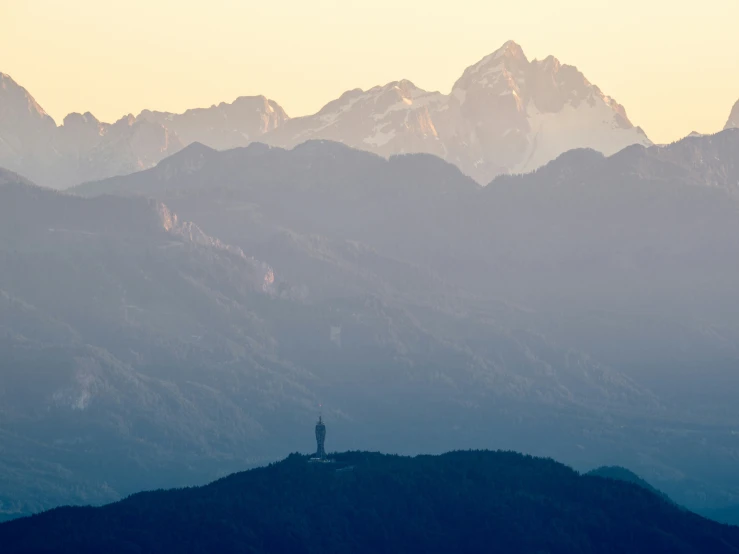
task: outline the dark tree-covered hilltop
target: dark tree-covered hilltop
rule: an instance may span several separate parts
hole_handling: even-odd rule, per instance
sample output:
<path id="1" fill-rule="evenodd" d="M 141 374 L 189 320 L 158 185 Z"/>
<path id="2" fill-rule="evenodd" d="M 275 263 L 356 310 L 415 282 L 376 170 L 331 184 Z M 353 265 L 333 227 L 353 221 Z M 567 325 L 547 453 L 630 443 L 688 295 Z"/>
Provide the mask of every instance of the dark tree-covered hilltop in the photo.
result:
<path id="1" fill-rule="evenodd" d="M 315 464 L 296 454 L 268 467 L 235 474 L 204 487 L 143 493 L 101 508 L 63 508 L 0 525 L 0 542 L 4 554 L 27 552 L 95 552 L 120 553 L 173 552 L 236 552 L 251 553 L 284 552 L 488 552 L 556 554 L 615 553 L 739 553 L 739 528 L 721 525 L 680 509 L 647 490 L 619 481 L 582 475 L 557 462 L 507 452 L 467 451 L 435 456 L 405 457 L 356 452 L 335 455 L 335 464 Z"/>
<path id="2" fill-rule="evenodd" d="M 591 476 L 628 482 L 641 487 L 661 497 L 672 504 L 672 500 L 663 492 L 656 488 L 633 472 L 623 467 L 617 466 L 603 466 L 587 472 L 587 476 Z"/>

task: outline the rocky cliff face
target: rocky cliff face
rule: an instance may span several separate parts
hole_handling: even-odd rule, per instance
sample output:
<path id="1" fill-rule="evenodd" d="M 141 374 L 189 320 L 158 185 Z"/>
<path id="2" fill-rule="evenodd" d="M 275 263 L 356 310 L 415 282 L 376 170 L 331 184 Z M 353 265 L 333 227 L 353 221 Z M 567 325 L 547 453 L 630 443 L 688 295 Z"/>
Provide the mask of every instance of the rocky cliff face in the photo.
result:
<path id="1" fill-rule="evenodd" d="M 724 129 L 735 128 L 739 128 L 739 100 L 734 105 L 727 122 Z"/>
<path id="2" fill-rule="evenodd" d="M 41 184 L 62 188 L 85 181 L 120 175 L 147 168 L 195 141 L 221 151 L 258 141 L 289 148 L 311 139 L 332 140 L 386 157 L 406 153 L 429 153 L 455 164 L 465 173 L 484 185 L 498 174 L 528 172 L 540 167 L 570 149 L 588 147 L 609 155 L 631 144 L 652 144 L 641 130 L 631 124 L 623 107 L 586 79 L 575 67 L 561 64 L 555 57 L 530 61 L 517 43 L 511 41 L 465 70 L 448 94 L 425 91 L 406 79 L 365 90 L 356 89 L 347 92 L 314 115 L 291 119 L 277 103 L 262 96 L 241 97 L 232 102 L 187 111 L 181 114 L 145 110 L 136 117 L 130 114 L 112 125 L 98 121 L 92 114 L 70 114 L 59 128 L 25 90 L 3 74 L 0 101 L 0 165 L 21 172 Z"/>
<path id="3" fill-rule="evenodd" d="M 652 144 L 643 132 L 631 124 L 623 107 L 592 84 L 574 66 L 564 65 L 551 56 L 541 61 L 529 61 L 518 44 L 509 41 L 496 51 L 465 70 L 448 95 L 424 91 L 408 81 L 395 82 L 366 91 L 353 90 L 327 105 L 316 115 L 292 119 L 263 138 L 271 144 L 289 148 L 308 139 L 334 140 L 382 155 L 423 152 L 437 155 L 459 166 L 461 170 L 485 185 L 497 174 L 527 172 L 540 167 L 570 149 L 588 147 L 609 155 L 631 144 Z"/>
<path id="4" fill-rule="evenodd" d="M 56 127 L 53 120 L 30 95 L 27 90 L 20 86 L 8 75 L 0 72 L 0 165 L 12 169 L 20 169 L 25 161 L 44 150 L 47 146 L 48 138 Z"/>
<path id="5" fill-rule="evenodd" d="M 25 89 L 5 74 L 0 74 L 0 166 L 20 173 L 43 185 L 61 189 L 87 181 L 122 175 L 149 168 L 196 140 L 217 149 L 227 149 L 245 145 L 278 126 L 288 119 L 282 107 L 263 97 L 242 97 L 230 104 L 222 103 L 211 108 L 190 110 L 182 114 L 144 111 L 137 117 L 130 113 L 112 124 L 102 122 L 90 113 L 70 113 L 59 127 Z"/>
<path id="6" fill-rule="evenodd" d="M 86 181 L 124 174 L 148 168 L 182 148 L 182 142 L 162 124 L 146 121 L 138 121 L 131 114 L 112 124 L 102 123 L 90 113 L 68 115 L 59 128 L 26 90 L 5 74 L 0 74 L 0 166 L 16 171 L 42 184 L 62 188 Z"/>
<path id="7" fill-rule="evenodd" d="M 215 149 L 228 149 L 246 145 L 272 130 L 277 128 L 289 119 L 285 111 L 277 103 L 262 96 L 240 97 L 230 104 L 224 103 L 206 108 L 192 109 L 180 114 L 145 110 L 138 116 L 137 121 L 146 121 L 162 125 L 178 136 L 185 145 L 195 142 L 199 142 Z"/>

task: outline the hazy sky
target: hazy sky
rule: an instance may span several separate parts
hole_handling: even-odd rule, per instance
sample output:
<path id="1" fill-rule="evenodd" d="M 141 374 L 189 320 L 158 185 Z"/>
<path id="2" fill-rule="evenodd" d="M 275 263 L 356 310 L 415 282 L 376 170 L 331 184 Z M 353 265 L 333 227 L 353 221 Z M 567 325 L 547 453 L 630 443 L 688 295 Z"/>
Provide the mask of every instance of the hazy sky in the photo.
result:
<path id="1" fill-rule="evenodd" d="M 406 77 L 422 88 L 447 92 L 464 69 L 512 38 L 521 45 L 530 59 L 551 55 L 577 67 L 593 82 L 625 106 L 632 122 L 642 126 L 654 141 L 675 140 L 691 131 L 714 132 L 722 128 L 739 93 L 739 0 L 454 0 L 386 0 L 362 1 L 339 0 L 0 0 L 0 69 L 24 86 L 58 122 L 70 111 L 90 111 L 106 122 L 145 108 L 176 111 L 232 100 L 240 95 L 263 94 L 279 102 L 291 116 L 310 114 L 349 88 L 366 88 Z"/>

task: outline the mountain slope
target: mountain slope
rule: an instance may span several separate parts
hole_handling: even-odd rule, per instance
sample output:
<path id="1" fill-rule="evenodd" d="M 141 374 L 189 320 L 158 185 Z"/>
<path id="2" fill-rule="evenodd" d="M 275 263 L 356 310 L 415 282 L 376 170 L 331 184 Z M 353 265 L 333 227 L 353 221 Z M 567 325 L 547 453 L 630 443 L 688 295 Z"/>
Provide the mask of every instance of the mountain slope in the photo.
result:
<path id="1" fill-rule="evenodd" d="M 718 522 L 736 526 L 739 526 L 739 506 L 735 505 L 705 510 L 701 514 L 708 518 Z"/>
<path id="2" fill-rule="evenodd" d="M 156 122 L 178 136 L 185 146 L 197 141 L 215 149 L 227 149 L 245 146 L 267 132 L 280 126 L 290 118 L 277 103 L 262 96 L 240 97 L 230 104 L 224 102 L 207 108 L 190 109 L 181 114 L 143 110 L 135 120 Z"/>
<path id="3" fill-rule="evenodd" d="M 384 156 L 395 154 L 424 152 L 437 155 L 459 166 L 464 173 L 485 184 L 500 173 L 531 171 L 545 164 L 567 150 L 588 147 L 610 155 L 632 144 L 651 145 L 645 134 L 628 121 L 624 108 L 593 85 L 574 67 L 562 64 L 551 56 L 541 61 L 529 61 L 519 45 L 511 41 L 466 70 L 448 95 L 424 91 L 408 81 L 399 81 L 365 91 L 357 89 L 346 93 L 313 116 L 295 118 L 262 138 L 270 144 L 289 148 L 309 139 L 333 140 Z"/>
<path id="4" fill-rule="evenodd" d="M 16 170 L 20 169 L 27 160 L 45 149 L 48 136 L 52 133 L 56 126 L 53 120 L 30 95 L 27 90 L 19 85 L 8 75 L 0 72 L 0 167 L 5 167 Z"/>
<path id="5" fill-rule="evenodd" d="M 625 468 L 617 466 L 604 466 L 590 471 L 585 475 L 621 481 L 631 483 L 636 485 L 662 498 L 667 502 L 672 502 L 669 497 L 657 489 L 633 472 Z"/>
<path id="6" fill-rule="evenodd" d="M 496 173 L 532 171 L 571 149 L 588 147 L 609 155 L 631 144 L 651 144 L 641 129 L 634 127 L 627 118 L 624 108 L 593 85 L 573 66 L 563 65 L 554 57 L 529 62 L 520 46 L 510 40 L 500 49 L 467 69 L 451 90 L 450 111 L 460 111 L 469 137 L 463 132 L 455 133 L 462 142 L 457 148 L 459 156 L 466 155 L 475 160 L 478 180 L 488 182 Z"/>
<path id="7" fill-rule="evenodd" d="M 739 553 L 739 529 L 714 523 L 678 509 L 650 492 L 616 481 L 583 476 L 556 462 L 512 453 L 473 451 L 411 458 L 356 452 L 335 455 L 334 464 L 310 464 L 305 456 L 295 455 L 268 467 L 233 475 L 202 488 L 139 494 L 104 508 L 59 509 L 38 516 L 0 525 L 0 540 L 9 554 L 27 552 L 154 552 L 158 551 L 207 552 L 481 552 L 494 547 L 505 552 L 632 553 Z"/>
<path id="8" fill-rule="evenodd" d="M 137 123 L 132 116 L 125 117 L 112 125 L 98 121 L 92 114 L 69 114 L 59 128 L 27 91 L 7 75 L 0 73 L 0 166 L 23 174 L 35 181 L 61 188 L 82 182 L 145 169 L 180 149 L 182 145 L 175 135 L 159 124 L 147 122 Z"/>
<path id="9" fill-rule="evenodd" d="M 367 91 L 356 89 L 345 93 L 339 98 L 327 104 L 315 115 L 293 119 L 263 138 L 269 144 L 290 148 L 308 140 L 330 140 L 343 143 L 354 148 L 371 151 L 383 156 L 389 156 L 393 154 L 421 152 L 434 154 L 443 157 L 445 153 L 444 142 L 435 127 L 435 120 L 438 112 L 446 109 L 446 97 L 440 93 L 423 91 L 408 80 L 375 87 Z"/>
<path id="10" fill-rule="evenodd" d="M 171 190 L 184 209 L 197 207 L 208 228 L 220 220 L 223 242 L 204 227 L 182 221 L 168 204 L 146 198 L 103 196 L 87 199 L 35 187 L 13 174 L 3 173 L 0 196 L 0 410 L 4 415 L 1 431 L 9 452 L 0 465 L 0 480 L 15 483 L 0 495 L 0 510 L 18 515 L 63 502 L 99 502 L 145 488 L 199 483 L 235 467 L 281 457 L 319 402 L 331 409 L 334 436 L 346 447 L 391 448 L 404 453 L 491 444 L 561 453 L 588 465 L 600 464 L 615 445 L 618 427 L 611 422 L 596 437 L 583 430 L 584 420 L 598 426 L 603 408 L 618 413 L 657 414 L 659 399 L 622 373 L 530 329 L 520 311 L 499 302 L 469 296 L 424 267 L 348 237 L 322 235 L 302 228 L 320 207 L 364 206 L 370 219 L 358 219 L 352 210 L 340 222 L 369 225 L 390 194 L 401 208 L 422 192 L 431 196 L 416 208 L 426 214 L 432 198 L 444 199 L 462 180 L 473 194 L 479 187 L 453 166 L 425 155 L 386 159 L 337 144 L 306 143 L 292 152 L 255 145 L 243 150 L 217 152 L 196 144 L 142 175 L 159 191 Z M 302 214 L 297 231 L 272 214 L 276 193 L 296 200 L 282 215 Z M 233 189 L 223 188 L 210 172 L 244 185 L 261 200 L 243 203 Z M 584 440 L 593 450 L 572 449 Z M 512 313 L 506 325 L 497 319 Z"/>
<path id="11" fill-rule="evenodd" d="M 735 128 L 739 128 L 739 101 L 737 101 L 733 107 L 728 120 L 725 126 L 725 129 Z"/>
<path id="12" fill-rule="evenodd" d="M 670 146 L 644 148 L 636 145 L 610 157 L 588 150 L 571 151 L 530 175 L 501 177 L 481 188 L 450 165 L 430 156 L 412 155 L 392 157 L 388 160 L 332 143 L 308 142 L 290 151 L 258 145 L 221 153 L 194 147 L 144 173 L 80 186 L 74 192 L 90 195 L 105 193 L 157 196 L 222 240 L 251 248 L 279 229 L 289 229 L 301 234 L 317 234 L 333 240 L 355 240 L 376 249 L 383 255 L 425 267 L 456 286 L 542 308 L 556 300 L 621 312 L 624 302 L 640 313 L 646 303 L 654 305 L 657 313 L 682 306 L 675 317 L 697 316 L 722 324 L 733 319 L 712 317 L 731 294 L 731 275 L 736 274 L 736 224 L 739 132 L 730 130 L 711 136 L 687 138 Z"/>
<path id="13" fill-rule="evenodd" d="M 152 167 L 161 160 L 181 149 L 183 145 L 176 135 L 161 124 L 147 121 L 138 121 L 130 114 L 112 124 L 102 123 L 89 113 L 83 115 L 74 113 L 65 118 L 62 126 L 58 127 L 52 138 L 53 153 L 46 153 L 38 162 L 42 169 L 31 169 L 30 176 L 34 176 L 34 171 L 42 171 L 41 183 L 52 183 L 60 189 L 83 181 L 103 178 L 113 175 L 126 174 Z"/>
<path id="14" fill-rule="evenodd" d="M 138 117 L 128 114 L 112 124 L 101 122 L 91 113 L 67 115 L 59 127 L 27 91 L 7 75 L 0 73 L 0 166 L 25 175 L 35 182 L 56 188 L 64 188 L 84 182 L 147 169 L 194 141 L 206 143 L 215 148 L 227 149 L 245 145 L 286 121 L 288 117 L 279 105 L 263 97 L 242 97 L 230 104 L 223 103 L 210 108 L 189 110 L 182 114 L 145 110 Z"/>
<path id="15" fill-rule="evenodd" d="M 100 198 L 89 202 L 36 187 L 11 174 L 0 174 L 0 352 L 0 406 L 4 454 L 0 468 L 2 512 L 14 513 L 34 511 L 61 502 L 99 502 L 144 487 L 185 484 L 218 474 L 240 450 L 240 463 L 266 455 L 257 446 L 264 430 L 256 414 L 269 415 L 279 406 L 313 405 L 314 400 L 303 384 L 306 375 L 275 360 L 250 303 L 271 297 L 272 268 L 208 236 L 192 224 L 181 222 L 163 204 L 143 199 Z M 281 425 L 278 415 L 272 425 Z"/>
<path id="16" fill-rule="evenodd" d="M 451 165 L 431 156 L 411 155 L 384 158 L 333 143 L 312 141 L 288 151 L 257 145 L 227 153 L 198 148 L 185 151 L 147 172 L 79 187 L 79 193 L 135 193 L 158 197 L 187 219 L 197 221 L 206 232 L 269 261 L 289 282 L 304 285 L 307 298 L 337 299 L 356 296 L 359 283 L 373 282 L 407 307 L 413 297 L 413 314 L 427 330 L 438 331 L 481 356 L 536 381 L 552 372 L 559 391 L 539 389 L 540 398 L 559 398 L 564 391 L 578 399 L 609 398 L 608 414 L 625 400 L 634 418 L 614 433 L 640 452 L 637 458 L 613 454 L 607 462 L 636 468 L 681 504 L 699 508 L 707 497 L 721 506 L 734 502 L 739 490 L 732 456 L 737 452 L 731 431 L 739 416 L 731 391 L 736 390 L 739 335 L 735 283 L 739 276 L 738 224 L 736 187 L 739 132 L 729 129 L 716 135 L 690 138 L 665 147 L 632 146 L 608 158 L 591 150 L 573 150 L 530 175 L 499 177 L 486 187 L 480 187 Z M 536 354 L 548 363 L 532 374 L 520 357 L 507 357 L 504 342 L 490 342 L 485 321 L 507 330 L 524 329 L 558 345 L 590 354 L 590 361 L 619 371 L 655 393 L 666 410 L 654 419 L 633 411 L 651 404 L 646 395 L 621 394 L 590 372 L 577 375 L 578 361 Z M 578 439 L 584 457 L 595 454 L 604 444 L 589 447 Z M 452 313 L 454 320 L 432 321 L 427 314 Z M 654 431 L 666 439 L 657 445 L 647 436 Z M 389 271 L 396 264 L 409 270 Z M 530 345 L 530 334 L 518 344 Z"/>

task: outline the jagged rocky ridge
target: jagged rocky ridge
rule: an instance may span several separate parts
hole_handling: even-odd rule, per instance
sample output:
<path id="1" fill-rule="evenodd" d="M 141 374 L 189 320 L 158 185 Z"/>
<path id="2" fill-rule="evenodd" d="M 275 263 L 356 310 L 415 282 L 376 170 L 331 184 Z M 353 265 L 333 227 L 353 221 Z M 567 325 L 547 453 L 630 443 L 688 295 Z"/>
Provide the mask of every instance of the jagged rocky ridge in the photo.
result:
<path id="1" fill-rule="evenodd" d="M 14 82 L 10 76 L 0 73 L 0 166 L 19 172 L 39 182 L 61 188 L 84 181 L 133 172 L 151 167 L 164 158 L 182 148 L 182 144 L 175 134 L 162 125 L 137 119 L 131 114 L 112 124 L 101 122 L 91 114 L 69 114 L 59 128 L 24 88 Z"/>
<path id="2" fill-rule="evenodd" d="M 62 125 L 58 126 L 25 89 L 13 81 L 11 77 L 0 73 L 0 167 L 20 172 L 38 183 L 58 188 L 63 188 L 83 182 L 148 169 L 194 140 L 204 141 L 217 148 L 230 148 L 247 144 L 288 118 L 277 104 L 262 97 L 242 97 L 230 104 L 223 103 L 206 109 L 189 110 L 183 114 L 175 114 L 145 110 L 137 117 L 129 113 L 113 124 L 101 122 L 91 113 L 72 113 L 65 117 Z"/>
<path id="3" fill-rule="evenodd" d="M 1 75 L 0 114 L 0 166 L 21 172 L 39 183 L 61 188 L 78 183 L 145 169 L 194 141 L 219 149 L 236 148 L 257 140 L 288 148 L 310 139 L 332 140 L 385 156 L 404 153 L 431 153 L 457 165 L 464 173 L 485 184 L 497 174 L 532 171 L 569 149 L 589 147 L 609 155 L 631 144 L 651 144 L 645 134 L 628 120 L 624 108 L 588 81 L 574 66 L 563 65 L 551 56 L 541 61 L 529 61 L 520 46 L 511 41 L 466 70 L 448 94 L 424 91 L 405 79 L 365 91 L 355 89 L 328 103 L 315 115 L 290 119 L 278 104 L 261 96 L 239 98 L 231 104 L 223 103 L 178 114 L 145 110 L 136 117 L 130 114 L 112 125 L 100 122 L 91 114 L 70 114 L 59 128 L 27 92 L 6 75 Z"/>
<path id="4" fill-rule="evenodd" d="M 313 116 L 295 118 L 264 137 L 264 141 L 277 146 L 290 147 L 309 139 L 333 140 L 385 156 L 402 153 L 431 153 L 455 164 L 466 174 L 483 184 L 499 174 L 532 171 L 570 149 L 588 147 L 609 155 L 631 144 L 651 145 L 645 134 L 628 120 L 624 108 L 593 85 L 573 66 L 563 65 L 552 56 L 540 61 L 529 61 L 519 45 L 511 41 L 466 70 L 448 95 L 424 91 L 409 81 L 399 81 L 365 91 L 357 89 L 346 93 Z"/>
<path id="5" fill-rule="evenodd" d="M 561 456 L 565 460 L 575 449 L 585 457 L 598 453 L 614 438 L 639 450 L 638 461 L 612 457 L 609 462 L 633 466 L 682 504 L 698 508 L 709 497 L 718 503 L 732 502 L 739 490 L 730 453 L 736 452 L 730 424 L 739 418 L 731 391 L 738 385 L 735 370 L 739 332 L 734 284 L 739 275 L 737 199 L 739 132 L 730 129 L 714 136 L 690 137 L 670 146 L 632 146 L 608 158 L 592 150 L 573 150 L 530 175 L 499 177 L 483 188 L 452 165 L 428 155 L 402 155 L 387 159 L 331 142 L 309 141 L 291 150 L 255 145 L 222 153 L 195 144 L 150 171 L 78 187 L 78 194 L 141 194 L 160 198 L 185 218 L 197 221 L 206 232 L 269 262 L 285 280 L 303 284 L 308 298 L 332 302 L 361 294 L 361 290 L 383 290 L 382 296 L 429 309 L 412 313 L 427 331 L 440 330 L 486 359 L 505 359 L 536 382 L 551 371 L 560 379 L 559 362 L 533 374 L 504 354 L 507 347 L 489 341 L 487 321 L 508 330 L 531 329 L 548 340 L 589 353 L 592 361 L 617 369 L 658 395 L 660 415 L 652 419 L 647 396 L 639 396 L 627 411 L 633 419 L 601 435 L 599 430 Z M 588 398 L 580 377 L 570 374 L 560 384 L 576 398 Z M 429 313 L 454 313 L 455 322 L 431 321 Z M 657 447 L 645 435 L 654 432 L 665 438 Z M 606 412 L 609 418 L 620 412 L 615 402 Z M 540 390 L 542 401 L 555 393 Z"/>

